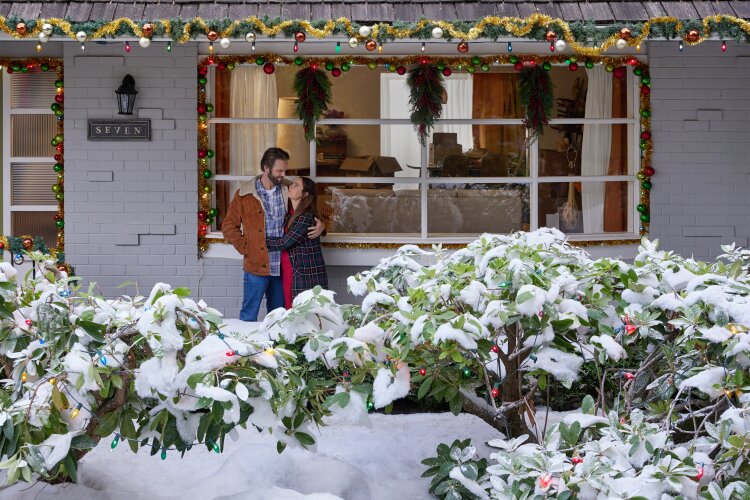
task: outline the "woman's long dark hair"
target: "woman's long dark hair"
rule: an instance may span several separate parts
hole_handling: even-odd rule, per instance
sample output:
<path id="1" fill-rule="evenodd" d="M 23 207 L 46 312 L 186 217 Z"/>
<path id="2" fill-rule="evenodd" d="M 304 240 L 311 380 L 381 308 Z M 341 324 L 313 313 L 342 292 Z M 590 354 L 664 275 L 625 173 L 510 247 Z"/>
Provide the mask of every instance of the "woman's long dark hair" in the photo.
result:
<path id="1" fill-rule="evenodd" d="M 306 177 L 301 177 L 303 188 L 302 187 L 303 196 L 299 203 L 298 207 L 294 211 L 294 213 L 287 223 L 286 228 L 289 229 L 297 217 L 306 212 L 311 212 L 316 218 L 321 219 L 318 213 L 317 206 L 317 187 L 314 181 Z M 289 205 L 291 208 L 291 200 L 289 200 Z M 307 197 L 303 195 L 307 193 Z"/>

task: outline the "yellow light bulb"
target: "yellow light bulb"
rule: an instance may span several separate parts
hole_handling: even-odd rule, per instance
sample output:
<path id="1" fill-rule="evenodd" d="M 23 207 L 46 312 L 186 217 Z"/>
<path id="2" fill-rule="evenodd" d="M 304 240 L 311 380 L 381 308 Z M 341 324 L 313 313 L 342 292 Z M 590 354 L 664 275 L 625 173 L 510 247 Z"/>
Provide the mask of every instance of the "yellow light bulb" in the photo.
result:
<path id="1" fill-rule="evenodd" d="M 71 418 L 76 418 L 78 415 L 80 411 L 80 405 L 74 409 L 71 413 Z"/>

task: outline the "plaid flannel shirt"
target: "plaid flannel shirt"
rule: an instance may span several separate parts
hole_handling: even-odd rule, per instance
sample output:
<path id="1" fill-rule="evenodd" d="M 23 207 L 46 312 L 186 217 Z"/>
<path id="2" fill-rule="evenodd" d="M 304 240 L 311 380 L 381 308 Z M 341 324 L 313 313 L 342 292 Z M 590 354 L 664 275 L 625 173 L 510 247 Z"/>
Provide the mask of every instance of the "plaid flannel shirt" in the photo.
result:
<path id="1" fill-rule="evenodd" d="M 256 190 L 261 199 L 264 208 L 264 212 L 266 232 L 266 237 L 281 237 L 284 233 L 284 223 L 287 210 L 283 202 L 281 187 L 276 185 L 269 193 L 263 186 L 259 178 L 256 181 Z M 272 276 L 280 276 L 280 269 L 281 251 L 272 251 L 268 250 L 270 274 Z"/>

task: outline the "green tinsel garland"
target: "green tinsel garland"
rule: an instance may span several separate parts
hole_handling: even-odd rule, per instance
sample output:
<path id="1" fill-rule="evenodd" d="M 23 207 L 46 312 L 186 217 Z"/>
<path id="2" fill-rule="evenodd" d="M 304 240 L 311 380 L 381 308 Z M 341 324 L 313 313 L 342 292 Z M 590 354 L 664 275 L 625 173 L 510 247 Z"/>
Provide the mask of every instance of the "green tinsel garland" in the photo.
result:
<path id="1" fill-rule="evenodd" d="M 328 106 L 331 102 L 331 85 L 325 72 L 319 69 L 313 67 L 309 67 L 299 70 L 295 76 L 293 88 L 298 98 L 296 104 L 296 113 L 303 122 L 305 136 L 308 142 L 312 142 L 315 138 L 315 127 L 316 123 L 324 113 L 328 110 Z"/>
<path id="2" fill-rule="evenodd" d="M 440 117 L 442 110 L 442 97 L 445 91 L 443 83 L 443 76 L 435 65 L 419 64 L 408 71 L 407 84 L 409 88 L 411 111 L 410 119 L 418 133 L 420 142 L 424 146 L 428 136 L 436 121 Z"/>
<path id="3" fill-rule="evenodd" d="M 628 28 L 634 33 L 640 33 L 645 23 L 641 22 L 614 23 L 599 27 L 593 21 L 569 21 L 568 25 L 576 42 L 583 44 L 596 46 L 609 37 L 619 32 L 621 28 Z M 682 30 L 677 31 L 675 23 L 657 24 L 652 25 L 648 38 L 658 38 L 671 39 L 682 38 L 692 29 L 697 29 L 702 32 L 702 21 L 698 19 L 682 20 Z M 750 42 L 750 35 L 735 23 L 726 18 L 716 22 L 710 22 L 711 33 L 722 39 Z M 152 37 L 168 37 L 174 40 L 183 34 L 183 30 L 190 20 L 178 18 L 167 19 L 171 24 L 171 33 L 166 33 L 163 25 L 155 20 L 133 20 L 139 23 L 152 22 L 154 28 Z M 479 37 L 495 41 L 513 35 L 501 26 L 487 24 L 480 32 Z M 71 23 L 71 30 L 75 32 L 82 31 L 90 35 L 112 20 L 93 20 L 89 21 Z M 548 30 L 552 29 L 560 33 L 563 29 L 554 22 L 548 26 L 534 26 L 524 39 L 544 41 Z M 255 23 L 240 21 L 228 36 L 241 39 L 249 32 L 258 33 Z M 222 32 L 228 28 L 234 20 L 228 19 L 204 19 L 206 24 L 211 31 Z M 13 16 L 5 19 L 6 26 L 13 27 L 22 22 L 31 30 L 42 20 L 28 19 Z M 428 22 L 424 27 L 412 33 L 411 39 L 430 40 L 434 25 Z M 393 41 L 397 38 L 383 29 L 389 23 L 373 23 L 381 27 L 375 40 L 381 43 Z M 282 30 L 284 37 L 292 39 L 297 32 L 302 30 L 300 20 L 294 20 L 291 25 Z M 335 27 L 330 36 L 349 36 L 346 24 L 335 19 Z M 476 21 L 452 21 L 451 24 L 462 31 L 467 31 L 476 26 Z M 113 36 L 134 36 L 135 34 L 128 24 L 122 23 Z M 401 29 L 415 30 L 418 22 L 394 21 L 391 26 Z M 195 23 L 189 27 L 189 38 L 192 39 L 205 34 L 205 30 Z M 270 28 L 287 20 L 280 17 L 272 18 L 265 16 L 260 19 Z M 310 22 L 316 29 L 322 29 L 329 20 L 315 20 Z M 67 36 L 56 25 L 53 29 L 53 36 Z M 350 23 L 353 29 L 358 30 L 361 25 L 357 23 Z M 451 40 L 447 32 L 444 39 Z"/>
<path id="4" fill-rule="evenodd" d="M 554 89 L 549 72 L 538 66 L 524 68 L 521 72 L 519 84 L 521 99 L 525 112 L 524 124 L 529 131 L 529 141 L 533 142 L 542 133 L 544 125 L 547 125 L 553 109 L 554 101 L 553 91 Z"/>

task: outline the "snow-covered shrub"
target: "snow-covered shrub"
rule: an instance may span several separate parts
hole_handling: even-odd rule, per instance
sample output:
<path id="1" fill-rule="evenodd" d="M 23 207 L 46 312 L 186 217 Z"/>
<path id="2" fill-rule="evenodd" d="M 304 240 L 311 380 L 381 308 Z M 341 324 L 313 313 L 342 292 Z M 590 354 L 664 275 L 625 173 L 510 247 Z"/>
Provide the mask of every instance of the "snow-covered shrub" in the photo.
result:
<path id="1" fill-rule="evenodd" d="M 72 286 L 72 281 L 39 253 L 32 255 L 39 270 L 37 278 L 20 281 L 11 265 L 0 262 L 0 360 L 4 376 L 0 393 L 0 451 L 10 484 L 21 478 L 30 482 L 33 472 L 49 479 L 76 478 L 76 462 L 102 438 L 114 435 L 111 446 L 126 442 L 134 452 L 145 445 L 153 454 L 182 453 L 199 444 L 220 453 L 227 435 L 232 436 L 239 425 L 274 434 L 280 451 L 288 444 L 313 445 L 314 441 L 306 429 L 322 414 L 314 402 L 308 402 L 305 383 L 294 372 L 295 355 L 271 342 L 222 331 L 220 312 L 189 298 L 189 290 L 159 283 L 149 295 L 106 300 Z"/>
<path id="2" fill-rule="evenodd" d="M 700 440 L 709 439 L 711 426 L 729 418 L 735 433 L 719 446 L 726 457 L 713 463 L 717 483 L 724 487 L 748 471 L 748 399 L 750 355 L 750 280 L 740 261 L 704 263 L 658 250 L 656 243 L 644 239 L 633 264 L 616 259 L 592 259 L 585 251 L 567 244 L 559 231 L 544 229 L 535 232 L 484 236 L 455 253 L 428 252 L 409 245 L 368 271 L 348 279 L 350 290 L 364 298 L 360 307 L 344 308 L 331 302 L 314 314 L 283 313 L 305 327 L 292 329 L 296 342 L 303 342 L 308 361 L 324 363 L 338 386 L 328 392 L 331 409 L 354 404 L 354 392 L 367 397 L 369 407 L 381 408 L 410 392 L 448 402 L 453 412 L 468 411 L 477 414 L 511 438 L 528 435 L 531 441 L 543 442 L 542 430 L 534 424 L 535 402 L 543 401 L 550 379 L 568 386 L 579 378 L 585 364 L 596 374 L 595 388 L 616 387 L 616 391 L 593 390 L 590 407 L 604 421 L 613 412 L 626 421 L 639 411 L 643 422 L 664 430 L 669 449 L 683 446 L 693 454 Z M 322 311 L 336 311 L 336 329 L 315 324 Z M 654 456 L 640 464 L 662 467 L 662 456 Z M 281 317 L 276 327 L 285 331 L 285 319 Z M 694 467 L 681 456 L 684 467 Z"/>

